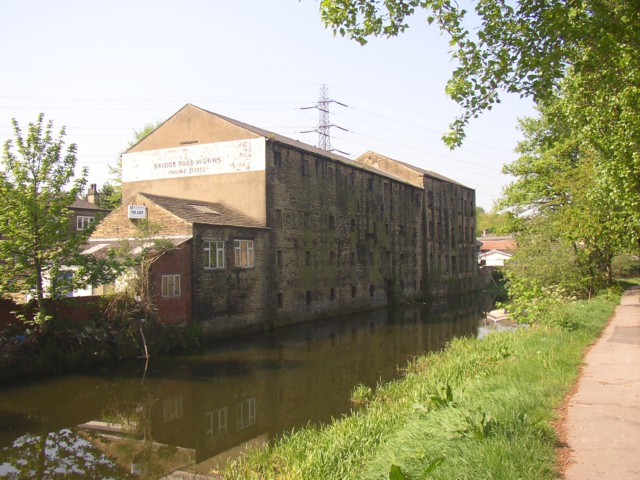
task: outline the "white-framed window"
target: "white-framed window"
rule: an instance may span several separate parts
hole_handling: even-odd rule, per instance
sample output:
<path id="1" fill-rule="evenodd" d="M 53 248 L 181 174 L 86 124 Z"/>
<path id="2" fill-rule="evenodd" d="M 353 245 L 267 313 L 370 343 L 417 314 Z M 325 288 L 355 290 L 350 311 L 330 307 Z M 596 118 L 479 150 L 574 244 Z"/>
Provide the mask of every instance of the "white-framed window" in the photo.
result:
<path id="1" fill-rule="evenodd" d="M 227 431 L 227 407 L 222 408 L 210 411 L 205 413 L 206 421 L 206 428 L 207 426 L 206 434 L 208 438 L 214 438 L 226 433 Z"/>
<path id="2" fill-rule="evenodd" d="M 163 400 L 163 421 L 168 422 L 173 420 L 182 418 L 183 412 L 182 406 L 183 408 L 182 396 L 175 396 Z"/>
<path id="3" fill-rule="evenodd" d="M 181 296 L 180 274 L 169 274 L 167 275 L 162 275 L 162 298 L 172 298 Z"/>
<path id="4" fill-rule="evenodd" d="M 255 398 L 249 398 L 237 404 L 236 414 L 236 418 L 237 430 L 241 430 L 250 426 L 256 423 L 256 402 Z"/>
<path id="5" fill-rule="evenodd" d="M 225 269 L 225 264 L 224 241 L 204 241 L 204 269 Z"/>
<path id="6" fill-rule="evenodd" d="M 235 266 L 243 268 L 254 268 L 254 240 L 234 240 L 235 260 Z"/>
<path id="7" fill-rule="evenodd" d="M 80 216 L 80 215 L 76 217 L 77 224 L 76 222 L 76 229 L 78 230 L 82 230 L 90 226 L 95 221 L 95 217 L 93 216 Z"/>

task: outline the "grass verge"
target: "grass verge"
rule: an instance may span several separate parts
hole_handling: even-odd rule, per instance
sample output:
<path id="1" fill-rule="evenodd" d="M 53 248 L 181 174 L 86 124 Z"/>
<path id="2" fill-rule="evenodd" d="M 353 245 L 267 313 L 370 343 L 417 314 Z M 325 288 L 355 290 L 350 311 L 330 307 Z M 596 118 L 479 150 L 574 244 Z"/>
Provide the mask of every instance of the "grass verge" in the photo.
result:
<path id="1" fill-rule="evenodd" d="M 231 463 L 220 475 L 226 479 L 398 479 L 556 479 L 556 437 L 552 424 L 555 410 L 577 377 L 585 348 L 596 339 L 621 297 L 612 294 L 565 305 L 551 313 L 547 324 L 489 336 L 484 339 L 456 339 L 443 351 L 418 358 L 408 366 L 403 379 L 380 386 L 374 393 L 358 389 L 358 406 L 351 414 L 328 425 L 308 428 L 293 432 Z"/>

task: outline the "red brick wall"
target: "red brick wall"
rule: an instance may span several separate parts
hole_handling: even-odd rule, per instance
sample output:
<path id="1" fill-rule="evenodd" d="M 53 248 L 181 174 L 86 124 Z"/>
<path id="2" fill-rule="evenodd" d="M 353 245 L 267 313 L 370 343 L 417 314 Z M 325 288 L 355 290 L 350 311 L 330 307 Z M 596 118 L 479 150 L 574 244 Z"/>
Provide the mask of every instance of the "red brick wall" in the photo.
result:
<path id="1" fill-rule="evenodd" d="M 152 298 L 157 308 L 159 323 L 163 325 L 191 323 L 191 302 L 192 296 L 191 273 L 191 240 L 164 254 L 152 264 L 150 275 L 150 286 Z M 180 297 L 162 298 L 162 276 L 171 274 L 180 274 Z"/>
<path id="2" fill-rule="evenodd" d="M 101 297 L 95 296 L 83 297 L 67 298 L 56 300 L 47 299 L 47 307 L 54 318 L 61 322 L 79 325 L 85 324 L 91 321 L 100 315 L 100 301 Z M 27 327 L 11 312 L 20 310 L 26 306 L 22 305 L 17 305 L 10 300 L 4 299 L 0 299 L 0 329 L 13 328 L 20 330 Z M 35 308 L 31 305 L 31 309 Z"/>

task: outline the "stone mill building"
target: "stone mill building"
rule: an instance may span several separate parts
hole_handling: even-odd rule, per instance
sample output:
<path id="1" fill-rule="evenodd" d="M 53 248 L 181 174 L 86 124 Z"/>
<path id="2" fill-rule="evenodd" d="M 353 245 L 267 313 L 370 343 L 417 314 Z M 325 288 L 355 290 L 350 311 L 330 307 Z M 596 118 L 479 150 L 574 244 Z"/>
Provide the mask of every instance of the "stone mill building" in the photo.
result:
<path id="1" fill-rule="evenodd" d="M 477 279 L 475 236 L 475 191 L 452 180 L 370 151 L 353 160 L 188 104 L 122 156 L 123 205 L 109 214 L 95 230 L 87 251 L 97 252 L 118 240 L 135 236 L 137 223 L 142 218 L 159 225 L 160 234 L 176 246 L 152 264 L 150 281 L 161 324 L 199 323 L 211 335 L 262 329 L 396 303 L 407 302 L 475 290 Z"/>

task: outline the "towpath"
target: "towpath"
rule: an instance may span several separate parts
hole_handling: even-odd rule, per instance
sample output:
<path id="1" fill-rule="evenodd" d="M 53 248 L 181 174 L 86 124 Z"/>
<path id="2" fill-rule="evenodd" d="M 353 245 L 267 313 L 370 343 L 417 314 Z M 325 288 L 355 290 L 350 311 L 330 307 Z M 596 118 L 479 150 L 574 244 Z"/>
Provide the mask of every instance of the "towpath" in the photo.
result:
<path id="1" fill-rule="evenodd" d="M 624 293 L 621 302 L 601 336 L 586 355 L 582 372 L 577 388 L 568 402 L 564 425 L 564 437 L 568 451 L 568 462 L 564 469 L 564 480 L 625 480 L 640 479 L 640 288 L 632 288 Z"/>

